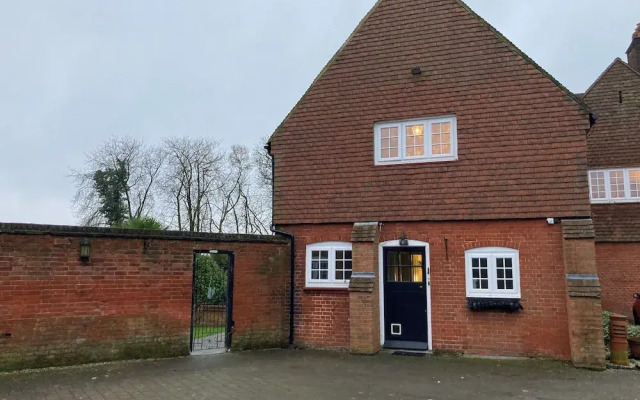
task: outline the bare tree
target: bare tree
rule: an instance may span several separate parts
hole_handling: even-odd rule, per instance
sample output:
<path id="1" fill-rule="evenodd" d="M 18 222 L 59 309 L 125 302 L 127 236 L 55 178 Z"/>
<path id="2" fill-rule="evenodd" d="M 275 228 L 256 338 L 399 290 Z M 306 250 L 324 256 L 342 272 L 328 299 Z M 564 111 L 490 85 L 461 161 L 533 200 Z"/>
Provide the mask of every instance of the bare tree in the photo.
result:
<path id="1" fill-rule="evenodd" d="M 128 137 L 111 139 L 95 151 L 88 155 L 84 171 L 72 171 L 77 190 L 74 199 L 74 206 L 83 223 L 89 225 L 117 225 L 126 220 L 139 219 L 152 214 L 162 219 L 165 224 L 175 229 L 193 232 L 215 232 L 261 234 L 268 234 L 270 230 L 272 188 L 271 159 L 262 145 L 250 149 L 245 146 L 232 146 L 228 152 L 222 150 L 219 142 L 211 139 L 174 138 L 164 140 L 161 146 L 156 148 L 145 146 L 142 142 Z M 159 205 L 155 203 L 158 198 L 163 202 Z"/>
<path id="2" fill-rule="evenodd" d="M 219 142 L 208 139 L 173 138 L 164 141 L 164 146 L 167 156 L 167 166 L 164 179 L 163 189 L 167 197 L 168 209 L 170 217 L 177 229 L 193 232 L 209 231 L 209 222 L 212 218 L 210 206 L 215 193 L 222 184 L 221 174 L 224 155 L 219 149 Z"/>
<path id="3" fill-rule="evenodd" d="M 254 192 L 252 196 L 253 202 L 253 209 L 263 225 L 270 228 L 272 220 L 273 190 L 273 168 L 272 159 L 268 151 L 265 147 L 268 141 L 268 137 L 263 137 L 258 144 L 254 147 L 252 152 L 253 164 L 255 169 L 254 178 L 255 185 Z M 268 233 L 271 229 L 267 229 L 264 233 Z"/>
<path id="4" fill-rule="evenodd" d="M 270 209 L 270 205 L 265 204 L 266 199 L 260 195 L 260 184 L 262 177 L 255 174 L 260 172 L 254 159 L 252 159 L 249 149 L 244 146 L 233 146 L 229 158 L 228 165 L 230 169 L 231 175 L 235 177 L 237 184 L 234 191 L 230 193 L 231 197 L 235 199 L 235 206 L 232 211 L 233 228 L 235 228 L 235 232 L 253 234 L 265 234 L 269 232 L 269 221 L 265 217 L 265 210 Z"/>
<path id="5" fill-rule="evenodd" d="M 104 225 L 106 221 L 105 216 L 101 213 L 99 193 L 96 189 L 95 173 L 108 171 L 123 170 L 123 174 L 118 174 L 118 180 L 117 184 L 122 190 L 127 219 L 140 218 L 151 212 L 154 204 L 154 191 L 164 160 L 162 152 L 158 149 L 144 145 L 141 141 L 126 136 L 119 138 L 112 138 L 108 140 L 100 147 L 86 156 L 84 170 L 72 170 L 71 176 L 76 186 L 76 191 L 73 201 L 73 207 L 82 224 L 89 225 Z"/>

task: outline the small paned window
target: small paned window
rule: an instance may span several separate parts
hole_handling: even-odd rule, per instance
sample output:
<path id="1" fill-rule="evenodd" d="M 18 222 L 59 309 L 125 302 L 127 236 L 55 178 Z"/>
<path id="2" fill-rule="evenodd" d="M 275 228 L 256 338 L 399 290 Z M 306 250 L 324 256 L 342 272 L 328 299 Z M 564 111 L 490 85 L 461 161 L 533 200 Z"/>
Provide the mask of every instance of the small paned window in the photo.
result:
<path id="1" fill-rule="evenodd" d="M 590 173 L 591 191 L 591 199 L 606 199 L 606 192 L 605 173 L 602 171 L 593 171 Z"/>
<path id="2" fill-rule="evenodd" d="M 398 127 L 390 127 L 386 128 L 381 128 L 381 152 L 380 157 L 383 159 L 395 159 L 399 157 L 399 142 Z"/>
<path id="3" fill-rule="evenodd" d="M 610 183 L 611 199 L 625 198 L 624 172 L 622 171 L 610 171 L 609 174 Z"/>
<path id="4" fill-rule="evenodd" d="M 416 283 L 423 282 L 423 258 L 422 254 L 418 254 L 400 251 L 387 251 L 387 282 L 414 282 Z"/>
<path id="5" fill-rule="evenodd" d="M 456 117 L 450 116 L 448 117 L 428 118 L 428 119 L 378 123 L 374 124 L 375 148 L 375 165 L 422 162 L 451 161 L 457 160 L 457 128 Z"/>
<path id="6" fill-rule="evenodd" d="M 451 152 L 451 122 L 442 122 L 438 123 L 431 123 L 432 147 L 432 154 L 437 155 L 449 155 Z"/>
<path id="7" fill-rule="evenodd" d="M 634 170 L 629 170 L 630 193 L 630 197 L 633 198 L 640 198 L 640 169 L 636 169 Z"/>
<path id="8" fill-rule="evenodd" d="M 519 263 L 519 253 L 517 250 L 505 248 L 480 248 L 469 250 L 465 254 L 467 298 L 507 298 L 520 299 Z"/>
<path id="9" fill-rule="evenodd" d="M 488 290 L 489 288 L 488 261 L 490 260 L 486 257 L 475 257 L 471 259 L 472 283 L 473 289 Z"/>
<path id="10" fill-rule="evenodd" d="M 329 252 L 326 250 L 316 250 L 312 251 L 311 260 L 311 280 L 329 280 Z"/>
<path id="11" fill-rule="evenodd" d="M 424 145 L 424 125 L 408 125 L 406 128 L 406 153 L 407 157 L 423 156 L 425 152 Z"/>
<path id="12" fill-rule="evenodd" d="M 350 243 L 342 242 L 327 242 L 308 245 L 306 255 L 306 287 L 347 287 L 352 274 L 352 247 Z"/>
<path id="13" fill-rule="evenodd" d="M 589 171 L 590 198 L 592 203 L 606 203 L 629 202 L 640 202 L 640 168 L 635 168 L 621 169 L 617 169 Z"/>
<path id="14" fill-rule="evenodd" d="M 336 250 L 335 271 L 335 279 L 339 281 L 349 280 L 351 278 L 352 270 L 352 251 L 348 250 Z"/>

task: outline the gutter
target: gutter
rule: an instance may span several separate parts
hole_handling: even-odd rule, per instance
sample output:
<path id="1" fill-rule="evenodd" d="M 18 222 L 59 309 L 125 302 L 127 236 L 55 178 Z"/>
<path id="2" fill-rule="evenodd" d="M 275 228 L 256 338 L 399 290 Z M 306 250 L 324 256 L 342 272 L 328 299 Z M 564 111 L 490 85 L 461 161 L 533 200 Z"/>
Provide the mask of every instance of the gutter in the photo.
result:
<path id="1" fill-rule="evenodd" d="M 273 155 L 271 152 L 271 144 L 269 141 L 264 147 L 271 159 L 272 179 L 272 223 L 270 228 L 271 232 L 277 235 L 285 237 L 290 240 L 290 281 L 289 302 L 290 300 L 289 309 L 289 346 L 294 347 L 294 335 L 295 331 L 294 318 L 295 306 L 294 308 L 295 294 L 295 236 L 291 233 L 279 230 L 276 227 L 273 223 L 273 212 L 275 188 L 275 160 Z"/>

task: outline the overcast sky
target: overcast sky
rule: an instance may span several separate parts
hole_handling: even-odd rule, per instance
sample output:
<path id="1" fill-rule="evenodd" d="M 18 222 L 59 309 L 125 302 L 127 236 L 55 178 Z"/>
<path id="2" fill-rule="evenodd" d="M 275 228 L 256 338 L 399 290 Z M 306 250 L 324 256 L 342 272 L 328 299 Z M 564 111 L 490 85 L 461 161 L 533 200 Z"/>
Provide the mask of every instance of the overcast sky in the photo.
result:
<path id="1" fill-rule="evenodd" d="M 0 221 L 69 224 L 76 222 L 69 204 L 75 188 L 68 177 L 70 168 L 80 168 L 85 154 L 113 135 L 129 135 L 153 143 L 170 136 L 208 136 L 222 140 L 225 147 L 236 143 L 251 145 L 274 130 L 376 0 L 175 0 L 41 0 L 0 0 Z M 617 56 L 623 58 L 636 23 L 640 22 L 640 1 L 634 0 L 468 0 L 469 5 L 571 90 L 582 93 Z"/>

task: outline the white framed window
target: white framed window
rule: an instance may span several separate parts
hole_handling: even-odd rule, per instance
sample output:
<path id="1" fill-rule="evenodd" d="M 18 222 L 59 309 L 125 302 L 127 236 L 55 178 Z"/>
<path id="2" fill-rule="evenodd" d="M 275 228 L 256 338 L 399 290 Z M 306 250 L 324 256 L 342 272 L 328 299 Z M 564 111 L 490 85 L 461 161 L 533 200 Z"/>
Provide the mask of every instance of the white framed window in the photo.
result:
<path id="1" fill-rule="evenodd" d="M 606 190 L 605 171 L 590 171 L 590 185 L 591 199 L 594 200 L 602 199 L 606 199 Z"/>
<path id="2" fill-rule="evenodd" d="M 381 165 L 420 162 L 453 161 L 457 159 L 457 123 L 455 115 L 442 117 L 413 120 L 375 123 L 374 130 L 375 165 Z"/>
<path id="3" fill-rule="evenodd" d="M 640 168 L 618 168 L 614 169 L 589 171 L 590 198 L 592 203 L 606 203 L 629 202 L 640 202 Z"/>
<path id="4" fill-rule="evenodd" d="M 495 247 L 487 247 L 468 250 L 465 253 L 465 265 L 466 287 L 467 298 L 504 298 L 517 299 L 521 298 L 520 285 L 519 252 L 514 249 Z"/>
<path id="5" fill-rule="evenodd" d="M 324 242 L 307 245 L 306 250 L 306 287 L 330 287 L 345 288 L 349 286 L 349 281 L 352 274 L 352 247 L 351 243 L 343 242 Z"/>

